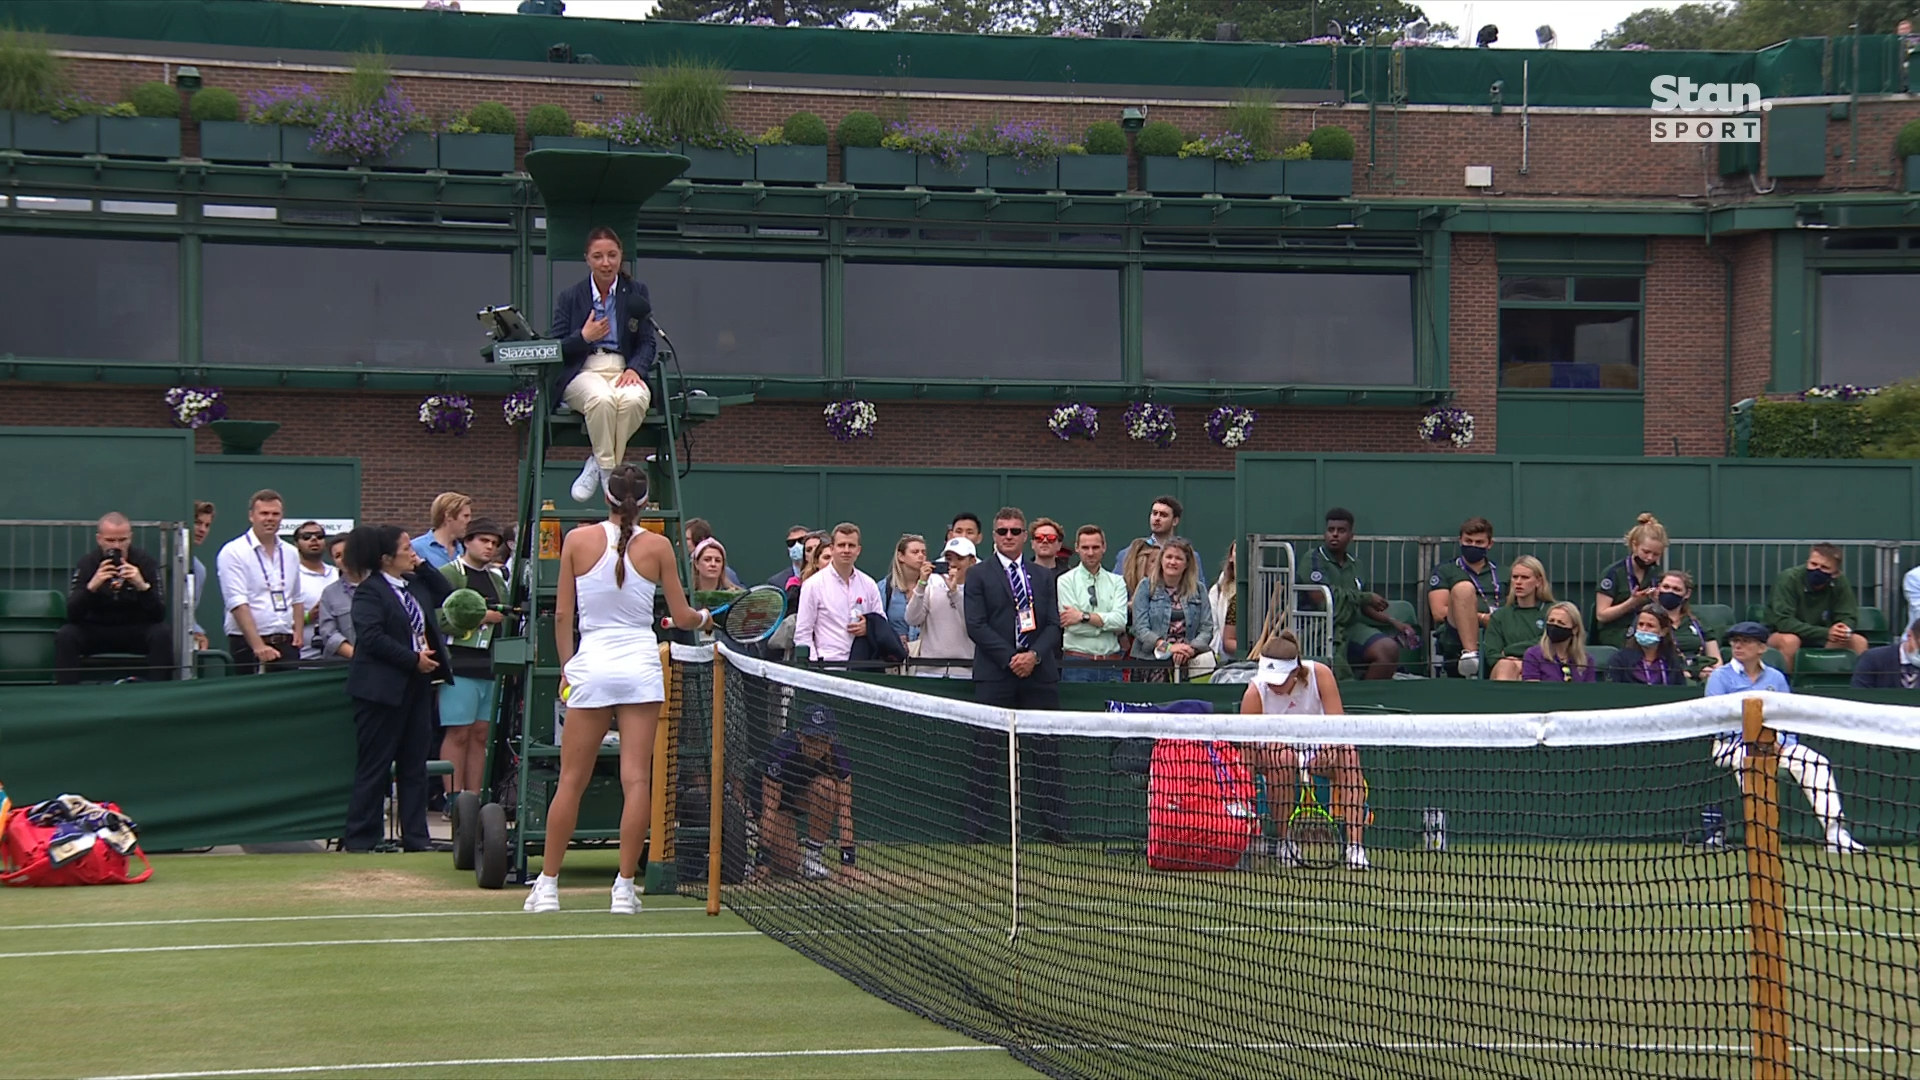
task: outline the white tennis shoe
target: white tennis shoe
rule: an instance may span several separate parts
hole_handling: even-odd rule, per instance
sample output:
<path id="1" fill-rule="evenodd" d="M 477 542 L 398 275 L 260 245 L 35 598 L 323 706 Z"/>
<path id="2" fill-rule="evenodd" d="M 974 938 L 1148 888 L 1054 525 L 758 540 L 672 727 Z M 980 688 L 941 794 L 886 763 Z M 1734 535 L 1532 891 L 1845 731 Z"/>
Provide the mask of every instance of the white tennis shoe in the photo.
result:
<path id="1" fill-rule="evenodd" d="M 642 905 L 633 879 L 616 876 L 611 892 L 611 900 L 610 913 L 618 915 L 632 915 L 640 912 Z"/>
<path id="2" fill-rule="evenodd" d="M 1829 853 L 1844 854 L 1863 854 L 1867 849 L 1852 837 L 1843 826 L 1835 825 L 1828 829 L 1826 849 Z"/>
<path id="3" fill-rule="evenodd" d="M 583 503 L 592 500 L 597 492 L 602 490 L 604 480 L 601 467 L 596 456 L 590 453 L 587 458 L 579 475 L 571 486 L 570 492 L 574 501 Z"/>
<path id="4" fill-rule="evenodd" d="M 831 876 L 831 872 L 821 860 L 818 854 L 809 850 L 803 855 L 802 864 L 802 876 L 809 880 L 824 880 Z"/>
<path id="5" fill-rule="evenodd" d="M 544 913 L 557 912 L 560 908 L 557 890 L 557 880 L 542 875 L 537 877 L 529 891 L 522 910 L 532 913 Z"/>
<path id="6" fill-rule="evenodd" d="M 1283 867 L 1296 868 L 1304 865 L 1298 846 L 1292 839 L 1280 839 L 1275 842 L 1274 856 Z"/>
<path id="7" fill-rule="evenodd" d="M 1480 670 L 1480 657 L 1478 651 L 1468 651 L 1462 653 L 1457 663 L 1459 674 L 1463 677 L 1470 678 L 1475 676 Z"/>
<path id="8" fill-rule="evenodd" d="M 1346 849 L 1346 865 L 1349 870 L 1358 871 L 1366 871 L 1370 870 L 1370 864 L 1363 847 L 1357 844 L 1349 844 Z"/>

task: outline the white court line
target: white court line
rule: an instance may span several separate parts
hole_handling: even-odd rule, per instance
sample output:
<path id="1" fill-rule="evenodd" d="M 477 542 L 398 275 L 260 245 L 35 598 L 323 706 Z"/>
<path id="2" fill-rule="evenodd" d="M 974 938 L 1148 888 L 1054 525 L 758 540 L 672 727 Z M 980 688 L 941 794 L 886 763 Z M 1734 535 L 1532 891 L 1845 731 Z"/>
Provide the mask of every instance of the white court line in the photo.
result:
<path id="1" fill-rule="evenodd" d="M 526 914 L 521 909 L 503 909 L 497 910 L 309 915 L 248 917 L 217 917 L 7 925 L 0 925 L 0 931 L 90 929 L 187 925 L 304 922 L 425 918 L 456 918 Z M 643 908 L 641 914 L 648 915 L 685 912 L 704 912 L 704 907 L 694 906 Z M 577 909 L 556 913 L 566 915 L 608 914 L 602 911 Z"/>
<path id="2" fill-rule="evenodd" d="M 899 1047 L 852 1049 L 663 1053 L 452 1059 L 400 1062 L 383 1062 L 135 1074 L 95 1077 L 90 1080 L 197 1080 L 208 1078 L 303 1074 L 307 1073 L 485 1066 L 658 1061 L 681 1061 L 815 1057 L 842 1057 L 1001 1051 L 1002 1047 L 982 1044 L 928 1047 Z"/>
<path id="3" fill-rule="evenodd" d="M 281 942 L 227 943 L 32 951 L 0 953 L 0 959 L 243 950 L 252 949 L 417 944 L 665 938 L 702 938 L 764 936 L 757 930 L 734 931 L 519 935 L 318 940 Z"/>

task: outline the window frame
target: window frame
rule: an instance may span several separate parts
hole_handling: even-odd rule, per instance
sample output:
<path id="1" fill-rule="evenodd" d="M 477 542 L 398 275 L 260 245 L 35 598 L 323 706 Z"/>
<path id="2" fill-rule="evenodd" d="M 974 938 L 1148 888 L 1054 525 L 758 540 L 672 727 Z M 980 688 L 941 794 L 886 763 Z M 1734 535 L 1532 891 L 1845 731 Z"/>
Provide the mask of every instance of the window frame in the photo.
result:
<path id="1" fill-rule="evenodd" d="M 1639 394 L 1644 392 L 1646 381 L 1646 276 L 1643 268 L 1633 272 L 1625 272 L 1625 267 L 1597 267 L 1582 269 L 1555 267 L 1550 269 L 1506 263 L 1497 267 L 1495 281 L 1496 311 L 1496 393 L 1545 392 L 1581 394 Z M 1588 311 L 1629 311 L 1635 313 L 1635 385 L 1631 387 L 1538 387 L 1508 386 L 1507 381 L 1506 341 L 1504 313 L 1509 310 Z M 1640 283 L 1639 299 L 1635 301 L 1577 301 L 1577 281 L 1583 278 L 1631 279 Z M 1564 279 L 1566 300 L 1505 299 L 1502 295 L 1504 281 L 1509 278 L 1557 278 Z"/>

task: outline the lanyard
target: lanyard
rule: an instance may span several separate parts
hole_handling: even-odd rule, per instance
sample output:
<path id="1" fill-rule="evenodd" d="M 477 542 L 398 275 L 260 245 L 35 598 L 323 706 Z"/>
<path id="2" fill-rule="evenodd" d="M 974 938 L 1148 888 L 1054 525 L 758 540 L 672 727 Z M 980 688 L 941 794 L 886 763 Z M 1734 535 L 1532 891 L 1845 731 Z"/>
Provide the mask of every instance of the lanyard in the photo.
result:
<path id="1" fill-rule="evenodd" d="M 287 579 L 287 574 L 284 564 L 284 548 L 277 543 L 275 565 L 279 570 L 279 585 L 276 587 L 267 570 L 267 564 L 261 553 L 262 546 L 254 546 L 253 552 L 260 567 L 264 583 L 268 586 L 269 592 L 277 592 L 284 593 Z"/>
<path id="2" fill-rule="evenodd" d="M 1639 564 L 1632 558 L 1622 559 L 1618 565 L 1622 567 L 1627 584 L 1629 593 L 1657 583 L 1658 579 L 1655 575 L 1658 569 L 1657 567 L 1647 569 L 1644 579 L 1637 574 Z"/>
<path id="3" fill-rule="evenodd" d="M 1463 557 L 1456 557 L 1455 562 L 1462 572 L 1467 574 L 1479 597 L 1485 599 L 1488 595 L 1482 588 L 1477 574 L 1469 569 Z M 1491 577 L 1493 602 L 1497 603 L 1502 594 L 1497 565 L 1489 561 L 1488 566 L 1488 571 Z"/>
<path id="4" fill-rule="evenodd" d="M 1642 673 L 1647 685 L 1665 685 L 1667 680 L 1667 666 L 1664 658 L 1650 663 L 1645 659 L 1643 654 L 1640 665 Z M 1659 673 L 1659 681 L 1655 683 L 1651 675 L 1657 669 Z"/>

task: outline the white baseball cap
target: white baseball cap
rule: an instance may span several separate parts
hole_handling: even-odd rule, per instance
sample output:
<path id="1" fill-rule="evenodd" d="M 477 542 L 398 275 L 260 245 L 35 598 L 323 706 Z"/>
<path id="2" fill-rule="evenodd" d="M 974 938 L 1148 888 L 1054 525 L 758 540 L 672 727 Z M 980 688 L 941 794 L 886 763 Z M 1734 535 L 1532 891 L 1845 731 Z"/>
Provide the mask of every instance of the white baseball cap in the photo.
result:
<path id="1" fill-rule="evenodd" d="M 976 557 L 976 548 L 972 541 L 965 537 L 956 536 L 948 540 L 942 553 L 970 558 Z"/>
<path id="2" fill-rule="evenodd" d="M 1277 685 L 1284 684 L 1294 673 L 1301 663 L 1299 659 L 1278 659 L 1264 656 L 1259 659 L 1257 669 L 1253 677 L 1253 681 Z"/>

